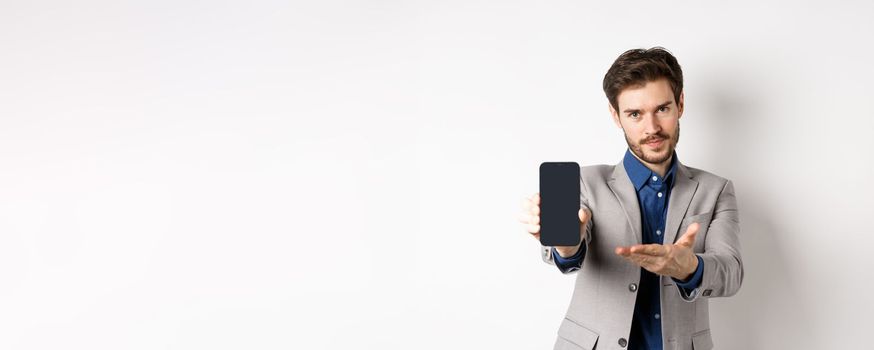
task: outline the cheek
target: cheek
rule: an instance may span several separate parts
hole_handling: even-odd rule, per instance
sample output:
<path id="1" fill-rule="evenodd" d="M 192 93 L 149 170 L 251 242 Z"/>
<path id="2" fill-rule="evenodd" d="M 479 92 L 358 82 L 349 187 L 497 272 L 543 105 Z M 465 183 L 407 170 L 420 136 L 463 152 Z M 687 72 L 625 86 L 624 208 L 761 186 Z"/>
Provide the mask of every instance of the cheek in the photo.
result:
<path id="1" fill-rule="evenodd" d="M 633 128 L 627 129 L 628 136 L 633 140 L 639 141 L 646 138 L 647 134 L 645 133 L 643 128 L 635 127 L 631 127 Z"/>
<path id="2" fill-rule="evenodd" d="M 662 130 L 666 133 L 672 135 L 676 135 L 677 133 L 677 127 L 676 123 L 666 123 L 662 125 Z"/>
<path id="3" fill-rule="evenodd" d="M 631 123 L 627 122 L 622 124 L 622 128 L 624 129 L 626 134 L 630 137 L 634 138 L 640 134 L 640 126 L 634 123 Z"/>

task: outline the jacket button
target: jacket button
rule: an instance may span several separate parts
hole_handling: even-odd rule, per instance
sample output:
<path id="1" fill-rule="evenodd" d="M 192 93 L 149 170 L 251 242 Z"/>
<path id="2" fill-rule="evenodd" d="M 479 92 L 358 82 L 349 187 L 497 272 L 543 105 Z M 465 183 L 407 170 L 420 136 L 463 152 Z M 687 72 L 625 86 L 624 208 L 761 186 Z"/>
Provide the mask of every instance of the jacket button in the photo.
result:
<path id="1" fill-rule="evenodd" d="M 628 288 L 631 292 L 635 292 L 638 288 L 637 284 L 633 283 L 631 283 L 628 287 Z"/>
<path id="2" fill-rule="evenodd" d="M 626 347 L 627 343 L 627 340 L 625 338 L 621 338 L 618 340 L 618 344 L 622 347 Z"/>

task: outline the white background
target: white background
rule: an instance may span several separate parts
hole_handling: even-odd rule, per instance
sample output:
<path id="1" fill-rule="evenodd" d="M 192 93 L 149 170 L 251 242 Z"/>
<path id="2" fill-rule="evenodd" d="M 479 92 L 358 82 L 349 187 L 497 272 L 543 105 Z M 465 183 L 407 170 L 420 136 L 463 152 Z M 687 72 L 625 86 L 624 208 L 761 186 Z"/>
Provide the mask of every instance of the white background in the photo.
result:
<path id="1" fill-rule="evenodd" d="M 684 163 L 734 180 L 739 202 L 746 278 L 738 296 L 711 300 L 711 323 L 717 349 L 837 349 L 869 346 L 872 326 L 872 239 L 874 114 L 871 109 L 873 6 L 866 2 L 703 3 L 699 2 L 469 1 L 314 1 L 306 2 L 180 1 L 1 2 L 0 7 L 0 349 L 548 349 L 571 296 L 573 278 L 540 261 L 539 246 L 516 221 L 523 198 L 537 190 L 537 166 L 544 161 L 616 164 L 625 152 L 625 141 L 610 119 L 600 81 L 614 59 L 628 48 L 664 46 L 677 55 L 686 76 L 686 106 L 677 154 Z"/>

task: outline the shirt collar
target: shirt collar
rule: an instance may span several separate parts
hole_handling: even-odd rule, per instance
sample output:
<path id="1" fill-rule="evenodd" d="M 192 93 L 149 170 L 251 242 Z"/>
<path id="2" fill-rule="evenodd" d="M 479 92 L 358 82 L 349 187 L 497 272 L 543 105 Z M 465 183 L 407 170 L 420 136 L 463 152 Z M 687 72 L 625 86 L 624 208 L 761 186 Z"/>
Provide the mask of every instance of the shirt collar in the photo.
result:
<path id="1" fill-rule="evenodd" d="M 652 176 L 659 176 L 641 163 L 632 153 L 630 149 L 627 150 L 623 160 L 623 163 L 629 178 L 637 191 L 650 180 Z M 672 155 L 671 165 L 664 178 L 665 182 L 670 185 L 673 179 L 673 175 L 676 171 L 677 163 L 677 155 L 675 150 Z"/>

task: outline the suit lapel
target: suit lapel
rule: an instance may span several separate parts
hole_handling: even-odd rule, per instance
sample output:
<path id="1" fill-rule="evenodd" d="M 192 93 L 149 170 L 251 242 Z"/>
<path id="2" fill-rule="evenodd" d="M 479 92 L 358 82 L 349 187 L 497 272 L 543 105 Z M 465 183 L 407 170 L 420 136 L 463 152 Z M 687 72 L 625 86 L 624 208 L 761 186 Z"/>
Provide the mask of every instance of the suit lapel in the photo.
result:
<path id="1" fill-rule="evenodd" d="M 677 167 L 677 172 L 669 201 L 664 242 L 664 244 L 673 244 L 678 238 L 680 225 L 685 216 L 693 196 L 698 186 L 698 182 L 692 178 L 691 174 L 685 166 L 678 162 Z"/>
<path id="2" fill-rule="evenodd" d="M 636 192 L 634 186 L 631 182 L 624 167 L 623 161 L 621 161 L 615 166 L 612 174 L 612 178 L 608 181 L 608 185 L 614 194 L 618 199 L 622 207 L 628 221 L 632 228 L 631 236 L 629 241 L 635 244 L 641 244 L 642 240 L 641 217 L 641 213 Z"/>

